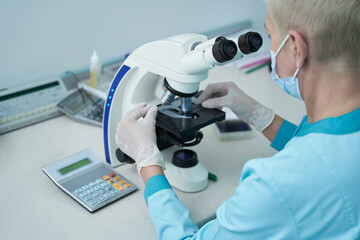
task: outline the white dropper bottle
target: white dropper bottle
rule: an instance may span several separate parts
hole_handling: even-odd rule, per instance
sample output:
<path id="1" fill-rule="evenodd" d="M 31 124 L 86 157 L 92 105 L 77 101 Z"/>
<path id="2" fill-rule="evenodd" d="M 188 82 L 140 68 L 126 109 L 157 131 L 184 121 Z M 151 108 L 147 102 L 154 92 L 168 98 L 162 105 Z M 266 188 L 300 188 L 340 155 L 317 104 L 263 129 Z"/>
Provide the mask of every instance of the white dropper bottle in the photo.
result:
<path id="1" fill-rule="evenodd" d="M 94 50 L 91 57 L 90 64 L 90 86 L 94 88 L 98 87 L 97 86 L 100 82 L 101 78 L 101 74 L 102 66 L 100 62 L 99 57 L 97 54 L 96 50 Z"/>

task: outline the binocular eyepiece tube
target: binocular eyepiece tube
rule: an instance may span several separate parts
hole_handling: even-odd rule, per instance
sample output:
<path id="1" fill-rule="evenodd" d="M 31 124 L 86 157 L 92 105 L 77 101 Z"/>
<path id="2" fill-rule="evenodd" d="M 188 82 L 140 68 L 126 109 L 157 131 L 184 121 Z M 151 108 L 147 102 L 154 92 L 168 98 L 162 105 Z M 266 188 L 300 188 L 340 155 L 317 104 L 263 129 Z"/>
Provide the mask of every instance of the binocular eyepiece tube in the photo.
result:
<path id="1" fill-rule="evenodd" d="M 181 62 L 183 68 L 186 73 L 191 75 L 200 74 L 218 65 L 223 65 L 233 60 L 241 59 L 244 55 L 253 53 L 259 50 L 263 43 L 263 39 L 259 33 L 250 31 L 241 35 L 237 38 L 228 39 L 224 37 L 219 37 L 200 43 L 194 43 L 190 50 L 186 55 L 182 57 Z M 191 94 L 180 92 L 170 86 L 165 78 L 163 87 L 164 93 L 161 99 L 161 105 L 169 105 L 174 100 L 175 96 L 181 97 L 181 110 L 182 114 L 187 114 L 191 112 L 191 98 L 196 92 Z"/>
<path id="2" fill-rule="evenodd" d="M 185 71 L 189 74 L 196 74 L 201 73 L 208 70 L 212 68 L 216 65 L 220 65 L 229 61 L 233 59 L 236 55 L 238 50 L 235 42 L 224 37 L 219 37 L 215 39 L 207 41 L 196 46 L 193 50 L 188 53 L 181 59 L 181 63 Z"/>
<path id="3" fill-rule="evenodd" d="M 239 49 L 242 53 L 247 54 L 253 53 L 259 50 L 263 43 L 263 40 L 260 34 L 256 32 L 247 32 L 247 33 L 240 35 L 237 42 L 238 44 Z"/>
<path id="4" fill-rule="evenodd" d="M 206 71 L 212 68 L 216 65 L 221 65 L 225 64 L 231 60 L 240 59 L 246 54 L 254 53 L 259 50 L 263 43 L 262 37 L 259 33 L 251 31 L 241 35 L 237 38 L 228 39 L 224 37 L 218 37 L 204 42 L 192 47 L 192 50 L 188 53 L 182 58 L 181 63 L 185 71 L 189 74 L 198 74 L 202 72 Z"/>
<path id="5" fill-rule="evenodd" d="M 236 56 L 237 52 L 237 47 L 235 43 L 235 42 L 232 41 L 227 39 L 224 37 L 219 37 L 217 38 L 216 38 L 215 42 L 212 47 L 212 54 L 215 60 L 219 63 L 223 63 L 231 60 Z"/>

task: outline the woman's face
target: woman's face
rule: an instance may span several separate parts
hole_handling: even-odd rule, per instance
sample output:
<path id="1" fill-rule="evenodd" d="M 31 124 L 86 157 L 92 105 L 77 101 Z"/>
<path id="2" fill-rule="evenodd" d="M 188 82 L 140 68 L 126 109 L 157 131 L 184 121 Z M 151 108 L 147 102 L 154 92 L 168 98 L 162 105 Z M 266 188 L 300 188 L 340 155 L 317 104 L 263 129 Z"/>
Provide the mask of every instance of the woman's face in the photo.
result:
<path id="1" fill-rule="evenodd" d="M 289 42 L 293 40 L 289 39 L 287 41 L 280 51 L 276 57 L 276 69 L 279 77 L 282 78 L 289 77 L 293 75 L 296 70 L 296 65 L 295 60 L 292 56 L 291 52 L 291 48 Z M 265 27 L 268 33 L 271 40 L 271 44 L 270 47 L 272 51 L 276 52 L 284 39 L 280 38 L 277 30 L 268 13 L 267 16 Z"/>

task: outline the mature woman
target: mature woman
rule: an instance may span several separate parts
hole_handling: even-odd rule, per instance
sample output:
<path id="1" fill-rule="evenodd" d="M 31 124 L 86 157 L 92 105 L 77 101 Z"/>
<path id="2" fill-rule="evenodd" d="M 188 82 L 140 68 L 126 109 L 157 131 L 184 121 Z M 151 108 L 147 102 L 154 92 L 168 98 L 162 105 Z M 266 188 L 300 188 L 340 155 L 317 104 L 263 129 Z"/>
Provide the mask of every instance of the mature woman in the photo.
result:
<path id="1" fill-rule="evenodd" d="M 159 238 L 166 239 L 360 239 L 360 0 L 340 0 L 269 0 L 266 24 L 266 28 L 271 38 L 271 49 L 272 77 L 285 92 L 304 101 L 307 113 L 298 127 L 293 125 L 249 97 L 232 83 L 208 85 L 198 101 L 207 108 L 229 107 L 241 119 L 251 124 L 268 138 L 279 152 L 272 157 L 248 161 L 243 170 L 240 182 L 235 194 L 218 208 L 215 220 L 209 222 L 200 229 L 190 220 L 188 211 L 179 201 L 163 174 L 164 161 L 156 145 L 154 126 L 157 108 L 141 105 L 128 113 L 119 125 L 117 139 L 118 146 L 136 161 L 138 169 L 146 185 L 145 198 Z M 138 123 L 137 119 L 144 117 L 144 121 Z"/>

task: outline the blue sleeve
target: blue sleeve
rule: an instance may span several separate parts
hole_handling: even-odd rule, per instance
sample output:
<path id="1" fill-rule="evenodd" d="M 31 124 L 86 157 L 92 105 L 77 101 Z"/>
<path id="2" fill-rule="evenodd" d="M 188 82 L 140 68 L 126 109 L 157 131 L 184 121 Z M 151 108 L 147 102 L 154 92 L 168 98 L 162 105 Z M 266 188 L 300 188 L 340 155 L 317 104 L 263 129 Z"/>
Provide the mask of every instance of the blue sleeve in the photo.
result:
<path id="1" fill-rule="evenodd" d="M 161 175 L 155 175 L 147 181 L 144 193 L 146 202 L 159 239 L 184 239 L 194 235 L 198 231 L 198 227 L 191 221 L 189 212 L 185 206 L 181 203 L 172 189 L 165 176 Z"/>
<path id="2" fill-rule="evenodd" d="M 242 179 L 234 195 L 223 203 L 218 209 L 216 213 L 216 219 L 209 222 L 199 229 L 191 220 L 188 211 L 183 204 L 182 205 L 171 188 L 167 188 L 157 191 L 148 197 L 148 205 L 149 211 L 157 232 L 159 239 L 256 239 L 296 239 L 296 232 L 292 214 L 280 192 L 263 167 L 255 161 L 249 161 L 253 164 L 246 164 L 242 175 Z"/>
<path id="3" fill-rule="evenodd" d="M 144 192 L 144 196 L 147 206 L 148 204 L 148 198 L 155 193 L 161 190 L 166 189 L 172 189 L 165 176 L 163 175 L 156 175 L 152 177 L 147 181 L 146 186 Z"/>
<path id="4" fill-rule="evenodd" d="M 275 149 L 279 151 L 283 149 L 289 140 L 293 137 L 297 127 L 296 125 L 284 120 L 275 138 L 271 144 L 271 146 Z"/>
<path id="5" fill-rule="evenodd" d="M 206 224 L 197 232 L 193 239 L 273 239 L 297 239 L 296 227 L 292 212 L 281 192 L 260 162 L 254 160 L 247 163 L 244 168 L 241 181 L 234 195 L 223 203 L 218 209 L 216 213 L 216 219 Z"/>

